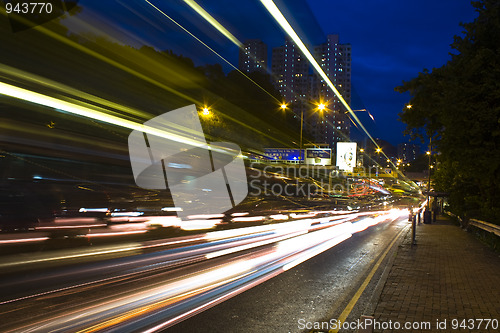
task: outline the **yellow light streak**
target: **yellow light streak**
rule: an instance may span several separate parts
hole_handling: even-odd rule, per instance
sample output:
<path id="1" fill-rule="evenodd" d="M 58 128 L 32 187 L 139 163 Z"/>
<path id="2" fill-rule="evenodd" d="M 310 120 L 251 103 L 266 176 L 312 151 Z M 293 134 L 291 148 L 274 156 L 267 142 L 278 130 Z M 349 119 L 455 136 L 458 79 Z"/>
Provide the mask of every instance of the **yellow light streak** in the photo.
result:
<path id="1" fill-rule="evenodd" d="M 126 106 L 122 105 L 76 89 L 66 85 L 35 74 L 30 73 L 4 64 L 0 64 L 0 73 L 4 73 L 15 78 L 27 81 L 31 83 L 38 84 L 48 88 L 57 90 L 57 91 L 96 103 L 103 105 L 109 108 L 115 109 L 130 114 L 147 119 L 152 118 L 154 115 Z M 119 115 L 116 111 L 112 113 Z"/>
<path id="2" fill-rule="evenodd" d="M 223 26 L 214 18 L 199 5 L 194 1 L 192 0 L 185 0 L 183 1 L 187 4 L 201 16 L 215 28 L 222 34 L 239 47 L 243 47 L 243 44 Z"/>
<path id="3" fill-rule="evenodd" d="M 206 142 L 191 139 L 180 135 L 165 131 L 160 130 L 138 123 L 121 118 L 116 116 L 110 115 L 84 107 L 31 91 L 0 82 L 0 94 L 23 100 L 37 104 L 65 111 L 77 115 L 89 118 L 110 124 L 134 130 L 136 130 L 174 141 L 187 144 L 196 147 L 201 147 L 206 146 Z"/>
<path id="4" fill-rule="evenodd" d="M 260 0 L 263 5 L 274 18 L 286 33 L 294 42 L 308 60 L 314 69 L 333 91 L 337 97 L 348 111 L 349 113 L 359 126 L 370 139 L 374 143 L 375 147 L 379 148 L 379 146 L 345 100 L 333 83 L 323 70 L 309 50 L 294 30 L 287 20 L 273 1 L 274 0 Z M 407 178 L 399 171 L 395 171 L 404 178 Z M 383 152 L 381 153 L 387 158 L 389 157 Z"/>
<path id="5" fill-rule="evenodd" d="M 91 252 L 75 253 L 68 255 L 64 255 L 52 257 L 49 256 L 31 260 L 18 261 L 2 263 L 0 265 L 2 269 L 13 266 L 25 265 L 29 264 L 30 265 L 37 263 L 54 261 L 79 258 L 104 255 L 107 254 L 111 254 L 127 252 L 133 252 L 130 254 L 139 254 L 142 246 L 138 243 L 133 243 L 122 247 L 117 247 L 109 249 L 105 249 L 98 251 Z"/>
<path id="6" fill-rule="evenodd" d="M 33 29 L 50 37 L 75 49 L 85 53 L 113 66 L 159 87 L 191 102 L 195 104 L 200 104 L 200 102 L 185 94 L 184 94 L 177 90 L 153 79 L 149 76 L 132 69 L 125 65 L 118 62 L 86 47 L 72 40 L 65 35 L 61 35 L 42 26 L 43 25 L 33 26 Z M 23 18 L 18 16 L 16 19 L 21 21 L 26 22 Z"/>
<path id="7" fill-rule="evenodd" d="M 332 90 L 351 115 L 356 121 L 373 143 L 378 147 L 379 146 L 355 114 L 351 108 L 318 63 L 306 46 L 299 37 L 278 8 L 272 0 L 260 0 L 261 2 L 293 41 L 302 52 L 316 71 Z"/>
<path id="8" fill-rule="evenodd" d="M 192 33 L 160 9 L 148 0 L 143 0 L 156 10 L 189 35 L 216 55 L 226 63 L 234 69 L 244 76 L 263 91 L 279 103 L 281 102 L 261 86 L 249 77 L 221 55 Z M 241 43 L 239 42 L 234 44 L 241 48 Z"/>
<path id="9" fill-rule="evenodd" d="M 198 105 L 203 103 L 185 94 L 154 79 L 149 76 L 132 69 L 127 66 L 116 61 L 86 47 L 70 39 L 64 35 L 60 35 L 40 25 L 32 28 L 58 41 L 96 58 L 117 68 L 146 81 L 189 101 Z M 150 2 L 150 1 L 145 0 L 148 4 L 158 11 L 191 36 L 214 53 L 234 69 L 238 71 L 267 94 L 280 103 L 280 101 L 233 65 L 227 60 L 194 35 Z M 261 135 L 268 138 L 275 139 L 274 137 L 267 133 L 258 130 L 247 124 L 249 123 L 240 121 L 224 113 L 224 117 Z M 0 11 L 0 14 L 6 15 L 5 13 Z M 16 18 L 22 21 L 22 18 Z"/>

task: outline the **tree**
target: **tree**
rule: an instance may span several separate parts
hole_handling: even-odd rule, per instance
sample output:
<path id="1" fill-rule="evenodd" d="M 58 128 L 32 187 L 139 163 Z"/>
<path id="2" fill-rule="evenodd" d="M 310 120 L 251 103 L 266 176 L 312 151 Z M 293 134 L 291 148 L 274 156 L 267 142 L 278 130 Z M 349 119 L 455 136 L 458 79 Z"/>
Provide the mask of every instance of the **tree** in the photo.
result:
<path id="1" fill-rule="evenodd" d="M 452 46 L 457 53 L 452 54 L 452 58 L 447 64 L 431 71 L 425 70 L 414 79 L 395 89 L 400 92 L 410 91 L 412 108 L 404 110 L 400 115 L 400 120 L 407 124 L 407 132 L 414 138 L 425 140 L 432 138 L 433 146 L 442 153 L 438 156 L 440 164 L 435 178 L 437 188 L 449 192 L 451 209 L 463 215 L 475 216 L 495 221 L 500 219 L 500 42 L 500 2 L 496 0 L 484 0 L 472 3 L 479 16 L 472 22 L 460 25 L 465 29 L 464 36 L 456 36 Z"/>

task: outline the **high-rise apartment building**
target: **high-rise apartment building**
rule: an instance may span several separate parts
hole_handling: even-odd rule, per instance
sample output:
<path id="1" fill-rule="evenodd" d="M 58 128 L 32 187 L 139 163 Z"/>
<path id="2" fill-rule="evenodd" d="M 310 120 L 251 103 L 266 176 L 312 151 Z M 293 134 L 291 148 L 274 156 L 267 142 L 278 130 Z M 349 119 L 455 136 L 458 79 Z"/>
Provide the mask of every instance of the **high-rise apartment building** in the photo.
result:
<path id="1" fill-rule="evenodd" d="M 308 61 L 293 41 L 287 39 L 284 45 L 279 47 L 273 48 L 271 66 L 272 64 L 272 72 L 276 80 L 276 86 L 287 103 L 292 103 L 297 102 L 308 98 L 312 92 L 312 84 Z"/>
<path id="2" fill-rule="evenodd" d="M 321 44 L 314 47 L 314 57 L 326 74 L 349 105 L 351 101 L 351 44 L 339 44 L 339 35 L 328 35 L 326 43 Z M 326 121 L 321 127 L 326 141 L 330 144 L 342 141 L 349 141 L 350 133 L 350 122 L 346 114 L 347 111 L 333 91 L 321 77 L 316 76 L 315 91 L 314 98 L 327 103 L 328 109 L 324 116 Z"/>
<path id="3" fill-rule="evenodd" d="M 242 72 L 249 73 L 255 71 L 267 71 L 267 46 L 262 40 L 258 39 L 250 39 L 245 42 L 243 48 L 240 48 L 239 57 L 239 68 Z"/>
<path id="4" fill-rule="evenodd" d="M 416 145 L 417 144 L 405 143 L 402 143 L 398 144 L 397 149 L 398 159 L 401 159 L 403 163 L 406 163 L 415 160 L 420 154 L 420 146 Z"/>
<path id="5" fill-rule="evenodd" d="M 316 114 L 313 113 L 309 97 L 313 95 L 314 83 L 313 75 L 310 74 L 310 67 L 308 61 L 300 50 L 293 41 L 287 38 L 283 46 L 273 48 L 272 52 L 271 67 L 275 82 L 275 86 L 280 92 L 284 100 L 297 117 L 304 115 L 304 131 L 313 134 L 316 140 L 315 130 L 318 128 L 315 125 L 319 120 Z M 323 143 L 323 140 L 318 141 Z"/>
<path id="6" fill-rule="evenodd" d="M 283 46 L 273 48 L 272 57 L 272 71 L 275 78 L 275 84 L 287 103 L 291 103 L 292 109 L 298 116 L 304 111 L 304 129 L 313 136 L 316 143 L 328 143 L 332 148 L 336 148 L 336 142 L 343 141 L 349 141 L 349 121 L 345 113 L 345 109 L 333 92 L 319 76 L 311 72 L 309 63 L 297 46 L 288 38 Z M 339 43 L 338 35 L 328 35 L 326 43 L 315 46 L 312 50 L 314 57 L 348 103 L 350 103 L 351 95 L 351 45 Z M 322 112 L 315 108 L 319 103 L 324 103 L 328 108 Z"/>

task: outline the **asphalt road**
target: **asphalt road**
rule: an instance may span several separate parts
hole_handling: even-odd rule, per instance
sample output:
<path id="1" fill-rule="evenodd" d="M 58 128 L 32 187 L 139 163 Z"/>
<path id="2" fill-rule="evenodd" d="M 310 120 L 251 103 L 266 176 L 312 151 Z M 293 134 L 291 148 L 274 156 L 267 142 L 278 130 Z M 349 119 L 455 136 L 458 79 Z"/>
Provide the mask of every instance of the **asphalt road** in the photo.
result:
<path id="1" fill-rule="evenodd" d="M 406 218 L 386 212 L 375 218 L 355 215 L 300 220 L 281 224 L 218 232 L 205 236 L 212 241 L 131 257 L 60 268 L 43 274 L 32 275 L 28 272 L 2 280 L 2 292 L 4 299 L 18 299 L 1 303 L 0 330 L 22 332 L 33 330 L 38 332 L 53 331 L 62 332 L 77 331 L 142 332 L 149 326 L 156 331 L 169 326 L 167 332 L 285 332 L 307 331 L 317 322 L 338 318 L 341 313 L 351 313 L 347 320 L 356 319 L 365 312 L 384 266 L 380 258 L 390 258 L 386 251 L 408 223 Z M 362 295 L 352 310 L 344 311 L 353 296 Z M 177 324 L 170 326 L 200 311 L 200 314 Z M 358 288 L 365 283 L 366 291 L 362 294 Z M 376 272 L 373 267 L 379 265 Z"/>
<path id="2" fill-rule="evenodd" d="M 353 235 L 351 238 L 313 258 L 253 288 L 166 330 L 163 332 L 236 332 L 310 332 L 314 324 L 337 319 L 359 289 L 376 263 L 392 241 L 404 227 L 408 227 L 408 220 L 403 217 L 391 222 L 385 222 Z M 379 268 L 373 276 L 345 322 L 351 323 L 359 318 L 372 306 L 371 302 L 385 267 L 392 254 L 390 250 Z M 396 242 L 392 249 L 398 246 Z M 341 330 L 346 332 L 355 330 Z"/>

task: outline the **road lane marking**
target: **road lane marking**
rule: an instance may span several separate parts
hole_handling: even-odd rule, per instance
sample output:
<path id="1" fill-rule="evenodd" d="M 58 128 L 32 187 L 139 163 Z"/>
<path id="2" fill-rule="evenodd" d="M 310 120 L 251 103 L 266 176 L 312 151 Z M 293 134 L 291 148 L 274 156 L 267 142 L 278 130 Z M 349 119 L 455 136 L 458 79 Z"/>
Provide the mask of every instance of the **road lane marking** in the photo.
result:
<path id="1" fill-rule="evenodd" d="M 408 226 L 406 226 L 397 234 L 389 245 L 383 253 L 366 278 L 354 296 L 338 318 L 337 323 L 343 323 L 347 318 L 350 313 L 359 299 L 361 295 L 366 288 L 376 272 L 383 261 L 394 244 L 399 238 L 404 231 L 408 229 Z M 339 330 L 339 328 L 329 330 L 329 333 L 337 333 Z"/>

